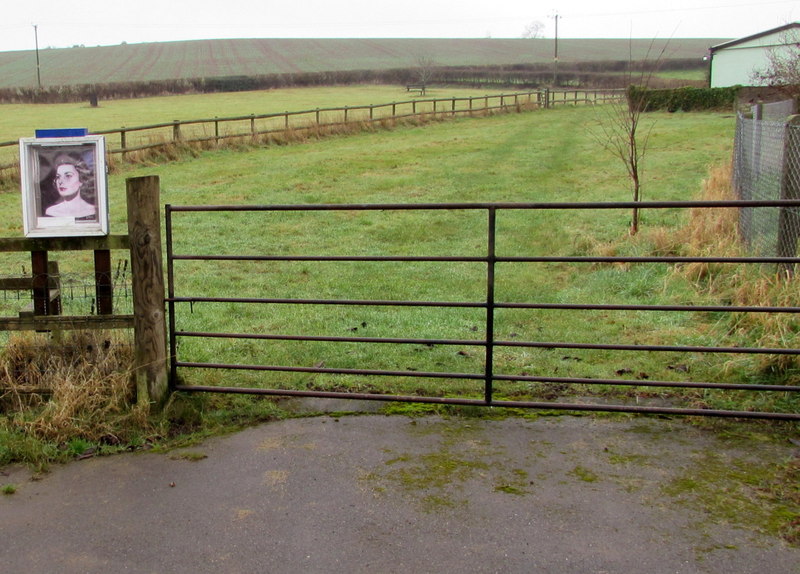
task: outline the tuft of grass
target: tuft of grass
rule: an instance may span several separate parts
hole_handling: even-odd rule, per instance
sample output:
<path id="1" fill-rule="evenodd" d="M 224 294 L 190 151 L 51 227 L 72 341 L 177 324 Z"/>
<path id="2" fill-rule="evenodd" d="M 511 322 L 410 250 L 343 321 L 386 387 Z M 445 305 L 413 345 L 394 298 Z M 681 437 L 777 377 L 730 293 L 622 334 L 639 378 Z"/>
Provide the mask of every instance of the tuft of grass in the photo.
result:
<path id="1" fill-rule="evenodd" d="M 599 479 L 598 475 L 585 467 L 578 465 L 573 470 L 568 473 L 573 476 L 584 482 L 590 483 L 597 482 Z"/>
<path id="2" fill-rule="evenodd" d="M 11 495 L 15 493 L 16 493 L 17 488 L 15 485 L 11 484 L 7 484 L 2 486 L 2 488 L 0 488 L 0 492 L 1 492 L 5 495 Z"/>

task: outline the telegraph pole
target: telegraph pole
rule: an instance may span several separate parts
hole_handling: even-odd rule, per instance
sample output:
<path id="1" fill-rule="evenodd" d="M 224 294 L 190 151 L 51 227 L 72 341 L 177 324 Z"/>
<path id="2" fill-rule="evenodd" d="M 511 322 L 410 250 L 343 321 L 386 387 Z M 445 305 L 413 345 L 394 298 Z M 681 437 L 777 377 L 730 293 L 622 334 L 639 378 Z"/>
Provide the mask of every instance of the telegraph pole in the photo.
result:
<path id="1" fill-rule="evenodd" d="M 37 86 L 38 90 L 41 90 L 41 85 L 40 62 L 39 54 L 38 33 L 38 26 L 35 24 L 33 24 L 35 39 L 36 64 L 37 80 Z"/>
<path id="2" fill-rule="evenodd" d="M 559 14 L 556 12 L 554 16 L 553 16 L 555 24 L 554 47 L 554 55 L 553 78 L 553 84 L 554 88 L 557 84 L 558 64 L 558 26 Z"/>

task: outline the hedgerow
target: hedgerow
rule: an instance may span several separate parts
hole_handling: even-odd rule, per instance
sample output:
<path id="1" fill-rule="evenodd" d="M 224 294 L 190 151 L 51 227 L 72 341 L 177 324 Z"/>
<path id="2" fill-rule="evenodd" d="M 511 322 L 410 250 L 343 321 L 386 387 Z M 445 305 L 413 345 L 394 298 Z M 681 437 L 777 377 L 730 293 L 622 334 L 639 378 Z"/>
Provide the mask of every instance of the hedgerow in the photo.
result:
<path id="1" fill-rule="evenodd" d="M 734 109 L 739 86 L 720 88 L 709 88 L 683 87 L 672 89 L 651 89 L 640 86 L 633 85 L 628 88 L 627 96 L 629 102 L 634 102 L 644 110 L 649 111 L 665 110 L 670 112 L 685 111 L 694 111 L 728 109 Z"/>

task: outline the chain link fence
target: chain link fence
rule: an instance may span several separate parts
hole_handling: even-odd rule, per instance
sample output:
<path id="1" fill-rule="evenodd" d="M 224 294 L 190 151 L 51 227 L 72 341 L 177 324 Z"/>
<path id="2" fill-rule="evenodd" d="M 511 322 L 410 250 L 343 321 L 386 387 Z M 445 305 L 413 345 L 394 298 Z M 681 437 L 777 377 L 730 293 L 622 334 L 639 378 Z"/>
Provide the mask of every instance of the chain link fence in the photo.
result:
<path id="1" fill-rule="evenodd" d="M 753 119 L 739 114 L 736 128 L 733 173 L 734 185 L 739 200 L 772 200 L 800 198 L 800 124 L 795 121 L 796 116 L 788 119 L 787 107 L 763 110 L 770 113 L 755 113 Z M 739 227 L 742 240 L 751 255 L 761 257 L 795 257 L 800 236 L 800 215 L 797 208 L 745 208 L 740 211 Z M 783 116 L 781 120 L 771 119 L 776 116 Z"/>

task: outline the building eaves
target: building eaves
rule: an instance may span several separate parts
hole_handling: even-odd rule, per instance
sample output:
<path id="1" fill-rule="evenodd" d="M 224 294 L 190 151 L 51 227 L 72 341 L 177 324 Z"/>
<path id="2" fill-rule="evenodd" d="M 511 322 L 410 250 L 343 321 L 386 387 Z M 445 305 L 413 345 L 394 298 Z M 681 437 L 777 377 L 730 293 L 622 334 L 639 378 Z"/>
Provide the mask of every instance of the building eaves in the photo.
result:
<path id="1" fill-rule="evenodd" d="M 739 44 L 744 43 L 774 34 L 784 32 L 796 28 L 800 28 L 800 22 L 792 22 L 769 30 L 763 31 L 759 33 L 744 37 L 728 41 L 711 47 L 710 51 L 712 54 L 717 51 L 735 46 Z"/>

